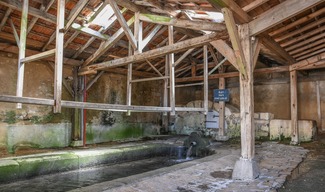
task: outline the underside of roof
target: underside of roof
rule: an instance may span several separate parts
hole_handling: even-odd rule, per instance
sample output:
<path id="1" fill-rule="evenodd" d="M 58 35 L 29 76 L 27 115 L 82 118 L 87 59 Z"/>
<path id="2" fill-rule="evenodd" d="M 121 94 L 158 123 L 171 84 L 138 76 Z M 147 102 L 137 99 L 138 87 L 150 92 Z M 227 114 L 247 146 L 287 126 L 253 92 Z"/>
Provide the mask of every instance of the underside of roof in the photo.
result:
<path id="1" fill-rule="evenodd" d="M 264 67 L 287 66 L 301 63 L 317 57 L 312 68 L 322 68 L 324 64 L 325 45 L 324 41 L 325 1 L 321 0 L 182 0 L 128 0 L 124 1 L 102 0 L 65 0 L 64 48 L 64 66 L 70 68 L 79 67 L 79 75 L 92 75 L 101 71 L 108 71 L 118 73 L 127 74 L 127 64 L 132 63 L 133 75 L 146 78 L 164 76 L 168 70 L 165 69 L 168 58 L 167 54 L 174 53 L 176 82 L 189 82 L 198 81 L 203 74 L 204 53 L 201 45 L 214 41 L 219 40 L 226 46 L 233 48 L 225 22 L 218 16 L 225 7 L 233 12 L 236 24 L 247 23 L 251 27 L 252 40 L 260 39 L 261 50 L 257 68 Z M 57 6 L 57 0 L 29 0 L 27 28 L 26 57 L 44 53 L 44 57 L 38 57 L 51 63 L 55 61 Z M 23 5 L 23 1 L 15 0 L 0 0 L 0 46 L 3 51 L 14 53 L 18 53 L 19 38 Z M 232 72 L 236 71 L 229 58 L 225 59 L 225 53 L 221 53 L 220 46 L 210 43 L 208 47 L 209 76 L 220 72 L 217 68 L 223 67 L 222 72 Z M 142 26 L 140 30 L 134 28 L 136 21 L 141 22 L 136 26 Z M 130 46 L 136 51 L 130 51 Z M 27 63 L 34 58 L 28 58 Z M 172 45 L 170 38 L 172 32 Z M 304 66 L 306 71 L 309 67 Z"/>

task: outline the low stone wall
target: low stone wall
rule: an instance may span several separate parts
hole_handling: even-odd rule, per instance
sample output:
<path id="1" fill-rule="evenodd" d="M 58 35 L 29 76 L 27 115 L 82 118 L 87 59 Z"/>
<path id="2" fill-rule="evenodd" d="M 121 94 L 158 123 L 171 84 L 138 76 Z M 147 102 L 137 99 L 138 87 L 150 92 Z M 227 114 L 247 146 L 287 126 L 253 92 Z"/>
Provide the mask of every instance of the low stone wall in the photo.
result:
<path id="1" fill-rule="evenodd" d="M 79 150 L 67 151 L 52 153 L 37 154 L 24 156 L 0 159 L 0 183 L 5 182 L 13 181 L 30 177 L 72 170 L 104 164 L 108 164 L 148 158 L 148 157 L 169 155 L 171 150 L 175 146 L 166 144 L 132 144 L 132 146 L 124 146 L 108 148 L 100 148 L 84 150 Z"/>
<path id="2" fill-rule="evenodd" d="M 273 140 L 280 140 L 286 138 L 290 138 L 291 136 L 291 120 L 274 119 L 270 121 L 270 139 Z M 316 131 L 316 121 L 310 120 L 299 120 L 298 122 L 298 126 L 299 134 L 298 132 L 299 137 L 299 141 L 306 142 L 306 141 L 310 141 L 315 137 Z"/>
<path id="3" fill-rule="evenodd" d="M 71 134 L 71 123 L 60 123 L 56 124 L 44 124 L 36 125 L 38 124 L 28 125 L 21 125 L 17 124 L 13 125 L 8 125 L 5 127 L 6 131 L 6 145 L 8 152 L 13 153 L 16 148 L 22 146 L 41 148 L 65 147 L 69 146 L 70 142 Z M 5 126 L 1 126 L 3 130 Z"/>
<path id="4" fill-rule="evenodd" d="M 267 137 L 269 136 L 270 126 L 270 122 L 274 117 L 275 116 L 271 113 L 256 113 L 254 114 L 255 124 L 255 137 L 259 139 L 259 138 L 263 137 Z M 229 116 L 226 116 L 226 122 L 228 126 L 227 135 L 229 138 L 233 138 L 240 137 L 240 113 L 234 113 Z"/>

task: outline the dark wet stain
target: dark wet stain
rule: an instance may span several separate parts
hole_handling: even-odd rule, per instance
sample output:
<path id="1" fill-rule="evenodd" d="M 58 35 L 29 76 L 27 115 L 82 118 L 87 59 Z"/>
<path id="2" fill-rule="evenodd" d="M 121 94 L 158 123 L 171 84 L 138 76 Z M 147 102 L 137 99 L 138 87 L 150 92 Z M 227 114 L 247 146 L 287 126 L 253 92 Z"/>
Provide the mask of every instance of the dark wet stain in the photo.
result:
<path id="1" fill-rule="evenodd" d="M 211 188 L 206 184 L 201 184 L 203 185 L 199 185 L 198 188 L 202 190 L 207 190 Z"/>
<path id="2" fill-rule="evenodd" d="M 189 190 L 182 187 L 177 187 L 177 190 L 180 192 L 195 192 L 193 190 Z"/>
<path id="3" fill-rule="evenodd" d="M 210 175 L 215 178 L 220 178 L 231 179 L 232 175 L 232 171 L 214 171 L 216 172 L 211 172 Z"/>

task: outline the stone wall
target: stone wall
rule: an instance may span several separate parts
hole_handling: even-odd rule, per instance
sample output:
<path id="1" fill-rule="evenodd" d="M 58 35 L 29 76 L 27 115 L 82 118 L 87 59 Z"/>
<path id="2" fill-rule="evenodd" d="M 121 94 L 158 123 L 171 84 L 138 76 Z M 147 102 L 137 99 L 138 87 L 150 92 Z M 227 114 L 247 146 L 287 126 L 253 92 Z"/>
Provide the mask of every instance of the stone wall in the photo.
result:
<path id="1" fill-rule="evenodd" d="M 270 139 L 273 140 L 280 140 L 288 138 L 290 139 L 292 130 L 291 129 L 291 120 L 275 119 L 274 119 L 270 121 Z M 306 141 L 310 141 L 315 138 L 316 132 L 316 123 L 315 121 L 305 120 L 299 120 L 298 123 L 298 129 L 299 141 L 306 142 Z"/>
<path id="2" fill-rule="evenodd" d="M 30 136 L 34 128 L 41 130 L 51 129 L 55 132 L 55 123 L 58 127 L 62 127 L 60 123 L 69 123 L 72 121 L 73 109 L 62 108 L 62 114 L 52 114 L 52 106 L 29 105 L 23 104 L 23 109 L 16 109 L 16 104 L 0 102 L 0 147 L 6 147 L 11 148 L 18 143 L 29 143 L 35 147 L 57 147 L 57 144 L 49 145 L 40 144 L 35 137 Z M 104 142 L 114 140 L 122 140 L 136 138 L 151 134 L 157 134 L 160 132 L 161 118 L 161 113 L 131 113 L 131 116 L 126 116 L 125 112 L 118 112 L 87 110 L 87 137 L 88 143 L 93 143 Z M 87 102 L 117 104 L 126 104 L 126 76 L 112 73 L 106 73 L 100 77 L 98 81 L 89 89 Z M 25 65 L 24 91 L 23 96 L 27 97 L 46 98 L 53 99 L 53 73 L 50 69 L 47 62 L 38 61 L 29 63 Z M 0 95 L 16 95 L 17 63 L 17 55 L 0 52 Z M 162 87 L 161 81 L 134 83 L 132 90 L 132 105 L 137 105 L 160 106 Z M 71 86 L 73 84 L 71 69 L 64 68 L 64 77 Z M 63 91 L 62 98 L 65 100 L 74 100 L 63 86 Z M 12 137 L 7 135 L 20 135 L 19 139 Z M 70 131 L 71 125 L 64 127 Z M 70 135 L 67 141 L 61 143 L 66 143 L 71 139 Z M 22 127 L 19 129 L 11 127 Z M 60 132 L 57 137 L 61 137 Z"/>
<path id="3" fill-rule="evenodd" d="M 257 139 L 262 138 L 268 138 L 269 136 L 269 132 L 270 122 L 274 117 L 274 115 L 270 113 L 256 113 L 254 114 L 255 126 L 255 136 Z M 227 136 L 230 138 L 236 138 L 240 137 L 240 114 L 238 113 L 234 113 L 229 116 L 226 116 L 226 120 L 228 127 Z"/>
<path id="4" fill-rule="evenodd" d="M 274 80 L 273 82 L 271 79 L 269 83 L 264 83 L 260 85 L 254 85 L 254 107 L 255 113 L 268 112 L 274 114 L 274 118 L 279 119 L 290 119 L 290 88 L 289 81 L 281 81 L 278 83 Z M 325 81 L 319 81 L 320 99 L 320 106 L 322 117 L 318 119 L 317 104 L 316 81 L 304 81 L 298 80 L 298 119 L 316 120 L 318 131 L 325 131 Z M 240 103 L 239 96 L 239 90 L 238 85 L 230 88 L 230 104 L 234 106 L 239 107 Z"/>

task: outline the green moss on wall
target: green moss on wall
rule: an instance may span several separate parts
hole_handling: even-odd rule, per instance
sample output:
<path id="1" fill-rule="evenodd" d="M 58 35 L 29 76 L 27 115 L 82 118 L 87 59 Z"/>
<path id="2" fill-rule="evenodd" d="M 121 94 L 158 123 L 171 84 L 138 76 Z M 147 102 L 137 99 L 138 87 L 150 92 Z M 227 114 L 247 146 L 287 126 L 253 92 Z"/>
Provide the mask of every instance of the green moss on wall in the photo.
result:
<path id="1" fill-rule="evenodd" d="M 120 140 L 132 138 L 138 138 L 143 136 L 144 129 L 139 126 L 127 125 L 123 124 L 119 126 L 110 130 L 110 131 L 106 133 L 105 138 L 105 139 L 112 140 Z"/>
<path id="2" fill-rule="evenodd" d="M 90 142 L 91 143 L 95 142 L 94 141 L 94 136 L 93 129 L 91 124 L 88 125 L 86 131 L 87 129 L 86 134 L 86 141 Z"/>
<path id="3" fill-rule="evenodd" d="M 7 113 L 6 111 L 4 122 L 9 123 L 7 124 L 12 124 L 16 123 L 16 112 L 14 111 L 8 111 Z"/>

